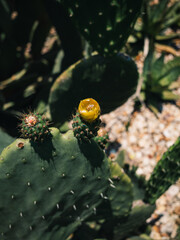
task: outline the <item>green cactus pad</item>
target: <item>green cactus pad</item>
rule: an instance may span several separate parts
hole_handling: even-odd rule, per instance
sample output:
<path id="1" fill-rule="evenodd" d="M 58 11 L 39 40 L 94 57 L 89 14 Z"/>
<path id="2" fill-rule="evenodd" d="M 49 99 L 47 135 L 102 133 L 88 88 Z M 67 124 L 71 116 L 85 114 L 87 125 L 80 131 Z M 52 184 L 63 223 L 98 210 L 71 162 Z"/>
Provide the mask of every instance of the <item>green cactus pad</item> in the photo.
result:
<path id="1" fill-rule="evenodd" d="M 99 118 L 94 121 L 91 123 L 86 122 L 80 118 L 80 115 L 77 111 L 76 115 L 73 116 L 73 122 L 72 124 L 74 135 L 80 142 L 86 142 L 90 141 L 90 139 L 96 136 L 99 129 L 99 124 L 100 126 L 101 120 Z"/>
<path id="2" fill-rule="evenodd" d="M 43 142 L 45 138 L 46 138 L 51 135 L 50 134 L 48 127 L 49 124 L 45 117 L 37 113 L 31 113 L 31 112 L 27 114 L 23 114 L 22 119 L 21 118 L 22 122 L 19 126 L 20 126 L 21 137 L 26 138 L 28 138 L 33 141 Z"/>
<path id="3" fill-rule="evenodd" d="M 123 217 L 128 215 L 130 211 L 132 205 L 133 197 L 133 187 L 130 179 L 125 173 L 121 167 L 119 166 L 117 162 L 113 162 L 109 160 L 110 167 L 111 177 L 112 182 L 111 183 L 107 193 L 109 201 L 110 201 L 111 205 L 112 212 L 114 217 Z"/>
<path id="4" fill-rule="evenodd" d="M 79 145 L 77 140 L 74 136 L 72 131 L 69 131 L 65 134 L 60 134 L 58 129 L 50 128 L 51 138 L 46 139 L 43 143 L 31 142 L 27 139 L 18 139 L 5 149 L 0 156 L 0 187 L 1 191 L 0 198 L 0 239 L 5 240 L 18 240 L 22 239 L 33 240 L 47 240 L 51 239 L 56 240 L 65 240 L 81 223 L 84 220 L 91 215 L 95 215 L 97 206 L 103 201 L 102 194 L 106 194 L 106 189 L 109 184 L 109 173 L 108 162 L 104 154 L 100 149 L 95 142 L 91 141 L 91 144 Z"/>
<path id="5" fill-rule="evenodd" d="M 102 196 L 104 200 L 101 205 L 97 208 L 97 215 L 90 218 L 91 221 L 96 220 L 102 220 L 102 219 L 115 224 L 117 219 L 119 219 L 123 217 L 127 217 L 130 211 L 132 206 L 133 196 L 133 189 L 132 184 L 130 178 L 126 175 L 121 167 L 116 162 L 112 162 L 109 158 L 110 175 L 109 182 L 109 186 L 106 192 L 106 195 Z"/>
<path id="6" fill-rule="evenodd" d="M 180 178 L 180 136 L 175 143 L 175 144 L 170 147 L 167 152 L 165 152 L 161 159 L 157 164 L 148 182 L 147 183 L 145 197 L 145 201 L 149 203 L 154 204 L 157 199 L 173 184 Z"/>
<path id="7" fill-rule="evenodd" d="M 140 234 L 138 233 L 142 231 L 141 227 L 146 225 L 146 221 L 151 215 L 154 211 L 156 206 L 152 205 L 154 206 L 147 204 L 142 204 L 144 205 L 134 207 L 130 213 L 128 217 L 123 217 L 119 219 L 116 219 L 116 221 L 108 221 L 103 224 L 100 230 L 102 236 L 108 236 L 108 239 L 119 240 L 125 240 L 127 236 L 131 236 L 135 234 Z"/>
<path id="8" fill-rule="evenodd" d="M 130 57 L 120 54 L 110 58 L 105 58 L 101 56 L 97 55 L 80 61 L 71 66 L 58 77 L 53 85 L 51 89 L 49 100 L 50 111 L 52 119 L 54 123 L 62 124 L 65 120 L 69 119 L 72 113 L 81 100 L 88 97 L 94 98 L 98 102 L 101 107 L 102 114 L 107 113 L 113 110 L 125 102 L 135 91 L 137 85 L 138 75 L 137 68 L 134 62 Z"/>
<path id="9" fill-rule="evenodd" d="M 90 44 L 99 54 L 104 55 L 112 55 L 118 52 L 123 46 L 131 32 L 133 28 L 135 22 L 140 12 L 143 0 L 114 0 L 108 1 L 100 0 L 96 1 L 86 0 L 77 0 L 73 1 L 67 0 L 63 0 L 61 1 L 64 5 L 69 11 L 70 16 L 77 26 L 84 37 Z"/>
<path id="10" fill-rule="evenodd" d="M 4 148 L 8 146 L 11 142 L 15 140 L 14 138 L 10 136 L 6 133 L 0 128 L 0 154 Z"/>
<path id="11" fill-rule="evenodd" d="M 115 227 L 114 232 L 114 240 L 122 240 L 129 236 L 131 236 L 131 234 L 135 232 L 144 224 L 146 224 L 146 221 L 151 215 L 154 211 L 155 210 L 155 206 L 149 205 L 144 205 L 140 206 L 137 206 L 133 208 L 128 218 L 123 221 L 118 223 Z"/>

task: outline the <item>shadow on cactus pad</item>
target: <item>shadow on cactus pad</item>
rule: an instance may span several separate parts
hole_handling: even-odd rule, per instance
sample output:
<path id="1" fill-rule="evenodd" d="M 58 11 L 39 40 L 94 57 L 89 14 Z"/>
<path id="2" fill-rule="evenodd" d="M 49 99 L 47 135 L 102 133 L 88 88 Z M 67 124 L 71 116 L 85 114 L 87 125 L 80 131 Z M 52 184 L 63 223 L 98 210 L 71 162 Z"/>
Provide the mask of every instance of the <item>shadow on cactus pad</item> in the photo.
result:
<path id="1" fill-rule="evenodd" d="M 102 114 L 107 113 L 113 110 L 125 102 L 135 91 L 137 85 L 138 75 L 137 68 L 133 60 L 129 57 L 122 54 L 119 54 L 113 57 L 104 57 L 97 55 L 91 57 L 80 61 L 71 66 L 58 77 L 52 87 L 50 92 L 49 103 L 52 120 L 55 123 L 61 124 L 68 119 L 70 119 L 71 115 L 76 107 L 82 99 L 89 97 L 96 99 L 99 103 L 101 107 Z"/>
<path id="2" fill-rule="evenodd" d="M 52 137 L 50 133 L 47 139 L 46 139 L 44 143 L 32 142 L 31 140 L 31 145 L 33 148 L 35 153 L 37 153 L 42 160 L 44 160 L 49 161 L 47 162 L 53 161 L 54 155 L 56 155 L 55 152 L 56 154 L 56 149 L 54 147 L 52 141 Z M 47 149 L 46 150 L 46 151 L 43 150 Z"/>
<path id="3" fill-rule="evenodd" d="M 93 49 L 97 51 L 101 54 L 110 56 L 118 52 L 123 46 L 130 34 L 133 28 L 135 22 L 141 9 L 142 0 L 114 0 L 108 1 L 100 0 L 96 1 L 86 0 L 81 1 L 79 0 L 74 1 L 64 0 L 60 0 L 68 10 L 70 16 L 75 23 L 81 33 L 84 37 L 89 42 Z"/>

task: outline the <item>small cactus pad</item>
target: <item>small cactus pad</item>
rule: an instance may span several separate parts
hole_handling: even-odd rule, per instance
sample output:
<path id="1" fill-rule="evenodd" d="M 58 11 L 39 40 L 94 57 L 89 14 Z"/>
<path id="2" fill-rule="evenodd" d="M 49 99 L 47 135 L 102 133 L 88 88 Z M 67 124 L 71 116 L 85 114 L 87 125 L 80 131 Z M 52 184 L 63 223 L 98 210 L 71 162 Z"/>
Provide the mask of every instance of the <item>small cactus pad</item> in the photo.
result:
<path id="1" fill-rule="evenodd" d="M 51 116 L 53 122 L 62 125 L 64 121 L 69 120 L 71 115 L 74 110 L 78 105 L 81 100 L 87 98 L 89 96 L 97 101 L 101 107 L 102 114 L 107 113 L 113 110 L 118 107 L 122 104 L 135 92 L 137 84 L 138 76 L 137 67 L 133 60 L 129 57 L 122 54 L 117 55 L 112 57 L 103 57 L 99 55 L 96 55 L 86 59 L 81 60 L 71 66 L 66 70 L 57 78 L 52 87 L 49 98 L 49 104 Z"/>
<path id="2" fill-rule="evenodd" d="M 166 151 L 160 160 L 157 164 L 148 182 L 147 183 L 145 197 L 145 201 L 151 204 L 154 204 L 157 199 L 173 184 L 180 178 L 180 136 L 175 143 L 175 144 L 170 147 L 167 152 Z"/>
<path id="3" fill-rule="evenodd" d="M 91 141 L 91 144 L 79 145 L 77 140 L 74 136 L 72 130 L 62 135 L 57 128 L 50 128 L 51 134 L 51 138 L 47 138 L 43 143 L 31 142 L 27 139 L 18 139 L 6 148 L 5 148 L 0 156 L 0 187 L 1 191 L 0 198 L 0 239 L 5 240 L 19 240 L 23 239 L 30 240 L 64 240 L 86 219 L 91 215 L 96 215 L 96 209 L 103 200 L 101 195 L 105 195 L 106 190 L 109 183 L 109 172 L 108 161 L 104 153 L 100 149 L 95 142 Z"/>
<path id="4" fill-rule="evenodd" d="M 90 141 L 90 139 L 94 138 L 97 134 L 101 121 L 99 118 L 99 117 L 92 122 L 88 122 L 83 120 L 80 116 L 79 112 L 77 112 L 76 115 L 73 116 L 73 122 L 72 124 L 74 135 L 80 142 L 86 142 Z"/>
<path id="5" fill-rule="evenodd" d="M 135 22 L 140 12 L 143 0 L 110 0 L 106 1 L 102 0 L 95 1 L 89 0 L 60 0 L 68 10 L 71 18 L 73 20 L 83 36 L 90 44 L 99 54 L 104 55 L 112 55 L 118 52 L 123 46 L 131 32 L 133 28 Z"/>
<path id="6" fill-rule="evenodd" d="M 21 137 L 30 139 L 30 140 L 34 141 L 43 142 L 46 137 L 50 135 L 50 132 L 48 128 L 49 123 L 48 122 L 45 117 L 37 113 L 33 113 L 29 112 L 28 114 L 23 114 L 21 119 L 22 121 L 22 123 L 18 126 L 20 127 Z"/>

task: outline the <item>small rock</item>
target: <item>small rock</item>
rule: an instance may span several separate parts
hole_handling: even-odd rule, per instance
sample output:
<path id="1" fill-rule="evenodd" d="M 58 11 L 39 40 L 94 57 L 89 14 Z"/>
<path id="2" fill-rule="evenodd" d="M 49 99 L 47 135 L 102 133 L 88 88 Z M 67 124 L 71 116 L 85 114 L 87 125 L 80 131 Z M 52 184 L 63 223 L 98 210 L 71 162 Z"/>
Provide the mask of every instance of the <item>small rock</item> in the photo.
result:
<path id="1" fill-rule="evenodd" d="M 161 227 L 160 229 L 162 233 L 164 233 L 171 234 L 173 231 L 176 224 L 175 223 L 175 219 L 172 217 L 168 215 L 170 214 L 166 214 L 160 219 Z"/>
<path id="2" fill-rule="evenodd" d="M 142 168 L 138 168 L 136 172 L 138 174 L 136 175 L 140 175 L 144 174 L 144 172 Z"/>
<path id="3" fill-rule="evenodd" d="M 174 213 L 178 215 L 179 217 L 180 215 L 180 205 L 178 206 L 176 206 L 174 210 Z"/>
<path id="4" fill-rule="evenodd" d="M 159 227 L 155 226 L 152 227 L 152 233 L 151 231 L 150 237 L 153 239 L 159 239 L 157 240 L 161 239 L 161 237 Z"/>
<path id="5" fill-rule="evenodd" d="M 134 135 L 130 135 L 129 138 L 129 142 L 132 143 L 137 143 L 137 139 Z"/>
<path id="6" fill-rule="evenodd" d="M 171 198 L 175 197 L 179 192 L 180 191 L 178 186 L 174 185 L 173 185 L 167 190 L 166 195 Z"/>

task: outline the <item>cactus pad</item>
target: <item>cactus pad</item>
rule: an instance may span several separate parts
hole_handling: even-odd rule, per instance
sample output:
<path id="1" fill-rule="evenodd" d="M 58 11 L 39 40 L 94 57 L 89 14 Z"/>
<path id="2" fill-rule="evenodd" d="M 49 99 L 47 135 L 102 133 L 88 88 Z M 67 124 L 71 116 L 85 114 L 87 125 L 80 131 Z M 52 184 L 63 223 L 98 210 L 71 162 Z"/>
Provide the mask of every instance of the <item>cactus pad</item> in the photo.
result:
<path id="1" fill-rule="evenodd" d="M 16 140 L 14 138 L 10 136 L 6 133 L 0 128 L 0 153 L 1 153 L 3 149 L 7 146 L 13 141 Z"/>
<path id="2" fill-rule="evenodd" d="M 53 123 L 63 124 L 67 119 L 69 119 L 72 113 L 81 100 L 90 96 L 97 101 L 101 107 L 102 114 L 109 112 L 113 110 L 118 107 L 126 101 L 135 91 L 137 84 L 138 75 L 137 68 L 134 62 L 130 57 L 120 54 L 110 58 L 105 58 L 101 56 L 97 55 L 80 61 L 71 66 L 58 77 L 54 83 L 51 89 L 49 100 L 50 111 Z"/>
<path id="3" fill-rule="evenodd" d="M 109 161 L 110 166 L 111 178 L 112 179 L 111 186 L 108 190 L 107 195 L 108 193 L 109 202 L 110 200 L 112 212 L 114 217 L 121 217 L 128 216 L 129 213 L 132 205 L 133 197 L 133 187 L 130 178 L 124 173 L 123 169 L 119 166 L 117 162 L 115 162 Z"/>
<path id="4" fill-rule="evenodd" d="M 102 194 L 105 195 L 106 189 L 109 184 L 109 175 L 108 162 L 103 152 L 99 148 L 95 142 L 91 141 L 91 144 L 79 145 L 77 139 L 73 136 L 73 132 L 69 131 L 65 134 L 60 134 L 58 129 L 50 128 L 51 138 L 47 138 L 43 143 L 33 142 L 28 139 L 18 139 L 6 148 L 5 148 L 0 156 L 0 187 L 1 191 L 0 200 L 0 239 L 5 240 L 10 239 L 17 240 L 21 239 L 34 240 L 47 240 L 51 239 L 56 240 L 65 240 L 76 228 L 84 220 L 91 215 L 95 215 L 97 206 L 103 201 Z"/>
<path id="5" fill-rule="evenodd" d="M 77 26 L 84 37 L 90 44 L 99 54 L 104 55 L 112 55 L 118 52 L 122 48 L 133 28 L 135 22 L 140 12 L 141 7 L 143 0 L 114 0 L 108 1 L 100 0 L 96 1 L 86 0 L 77 0 L 73 1 L 69 0 L 63 0 L 61 1 L 64 5 L 69 11 L 70 16 Z"/>
<path id="6" fill-rule="evenodd" d="M 180 178 L 180 136 L 175 143 L 175 144 L 170 147 L 167 152 L 166 151 L 160 160 L 157 164 L 148 182 L 147 183 L 145 197 L 145 201 L 149 203 L 154 204 L 157 199 L 173 184 Z"/>
<path id="7" fill-rule="evenodd" d="M 113 162 L 109 159 L 110 174 L 109 183 L 110 183 L 105 195 L 103 196 L 104 200 L 101 205 L 97 208 L 97 215 L 92 217 L 91 220 L 97 219 L 106 220 L 112 224 L 113 221 L 115 225 L 116 220 L 121 218 L 122 217 L 127 217 L 130 212 L 132 206 L 133 196 L 133 187 L 130 178 L 124 173 L 123 169 L 119 166 L 117 162 Z"/>
<path id="8" fill-rule="evenodd" d="M 144 224 L 146 224 L 146 220 L 151 216 L 155 209 L 155 207 L 154 205 L 150 205 L 146 204 L 148 205 L 137 206 L 133 208 L 128 218 L 121 222 L 120 222 L 115 226 L 114 231 L 114 240 L 122 240 L 129 236 L 135 232 Z"/>

